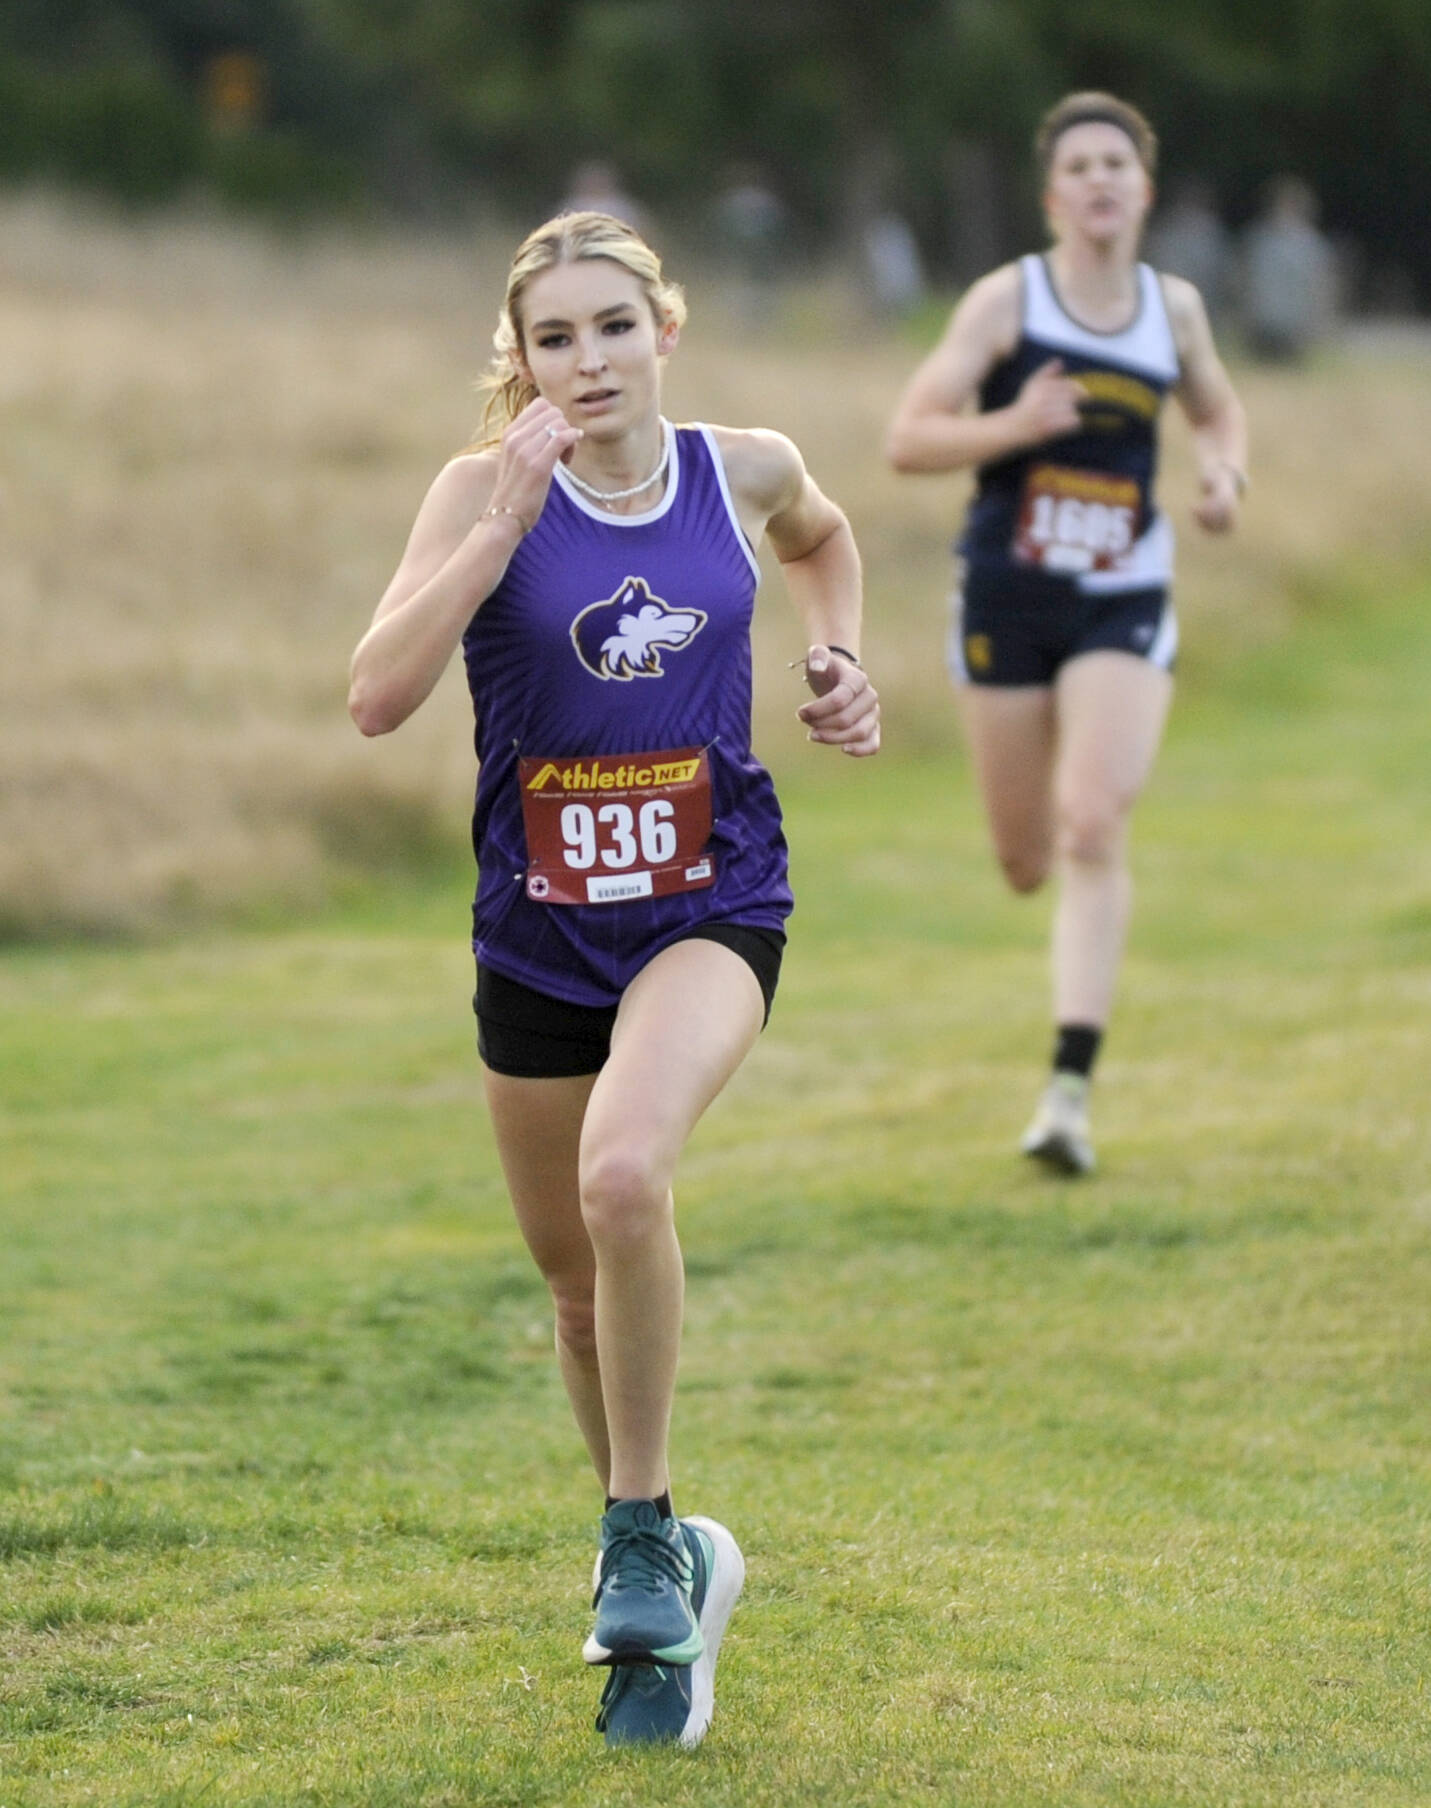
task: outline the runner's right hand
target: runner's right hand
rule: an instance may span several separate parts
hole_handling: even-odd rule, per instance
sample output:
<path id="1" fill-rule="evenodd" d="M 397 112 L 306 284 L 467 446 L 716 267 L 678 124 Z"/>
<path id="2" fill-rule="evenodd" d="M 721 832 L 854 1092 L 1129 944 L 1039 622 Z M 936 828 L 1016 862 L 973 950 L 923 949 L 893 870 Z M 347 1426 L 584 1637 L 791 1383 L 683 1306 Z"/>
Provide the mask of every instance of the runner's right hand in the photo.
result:
<path id="1" fill-rule="evenodd" d="M 544 507 L 557 461 L 584 436 L 581 429 L 570 425 L 555 404 L 538 396 L 519 413 L 502 434 L 497 479 L 488 507 L 511 510 L 528 530 L 534 526 Z"/>
<path id="2" fill-rule="evenodd" d="M 1062 359 L 1054 358 L 1043 364 L 1026 379 L 1012 407 L 1027 444 L 1037 444 L 1078 430 L 1081 424 L 1078 404 L 1087 399 L 1087 391 L 1077 380 L 1065 374 Z"/>

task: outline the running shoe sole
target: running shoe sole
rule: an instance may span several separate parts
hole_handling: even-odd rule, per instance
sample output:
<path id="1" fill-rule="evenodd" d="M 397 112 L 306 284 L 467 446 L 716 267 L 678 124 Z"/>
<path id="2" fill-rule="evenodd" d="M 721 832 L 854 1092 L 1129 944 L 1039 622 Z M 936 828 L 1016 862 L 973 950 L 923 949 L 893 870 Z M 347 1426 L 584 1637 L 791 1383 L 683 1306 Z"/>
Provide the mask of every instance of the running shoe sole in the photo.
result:
<path id="1" fill-rule="evenodd" d="M 685 1665 L 694 1663 L 701 1653 L 702 1639 L 699 1624 L 696 1624 L 689 1638 L 678 1644 L 655 1649 L 639 1644 L 605 1646 L 598 1642 L 594 1634 L 589 1635 L 583 1646 L 582 1655 L 587 1665 L 602 1666 L 633 1662 L 666 1665 Z"/>
<path id="2" fill-rule="evenodd" d="M 745 1564 L 742 1552 L 729 1530 L 718 1522 L 703 1516 L 692 1516 L 685 1522 L 710 1540 L 713 1552 L 705 1601 L 700 1616 L 700 1628 L 705 1641 L 703 1653 L 693 1663 L 691 1673 L 691 1705 L 688 1719 L 678 1741 L 683 1747 L 693 1749 L 701 1743 L 709 1728 L 714 1714 L 714 1677 L 720 1646 L 745 1580 Z"/>
<path id="3" fill-rule="evenodd" d="M 1066 1176 L 1081 1176 L 1093 1171 L 1096 1159 L 1090 1146 L 1062 1132 L 1054 1131 L 1036 1139 L 1026 1141 L 1021 1145 L 1023 1154 L 1042 1163 L 1053 1171 Z"/>

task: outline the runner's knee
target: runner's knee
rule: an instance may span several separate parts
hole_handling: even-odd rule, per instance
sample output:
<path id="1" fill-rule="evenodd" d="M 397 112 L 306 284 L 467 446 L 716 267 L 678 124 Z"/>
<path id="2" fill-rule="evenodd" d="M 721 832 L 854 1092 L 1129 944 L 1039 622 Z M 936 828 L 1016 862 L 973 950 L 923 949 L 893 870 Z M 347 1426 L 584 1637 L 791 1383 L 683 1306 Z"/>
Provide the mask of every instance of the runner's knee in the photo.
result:
<path id="1" fill-rule="evenodd" d="M 1120 859 L 1127 809 L 1120 801 L 1111 797 L 1071 800 L 1059 806 L 1057 821 L 1057 842 L 1061 857 L 1081 865 L 1104 866 L 1114 864 Z"/>
<path id="2" fill-rule="evenodd" d="M 1002 872 L 1011 889 L 1020 894 L 1029 894 L 1039 889 L 1049 874 L 1049 860 L 1045 851 L 1017 848 L 1006 850 L 1000 849 L 998 855 Z"/>
<path id="3" fill-rule="evenodd" d="M 548 1277 L 555 1308 L 557 1342 L 570 1354 L 581 1361 L 594 1361 L 597 1354 L 593 1281 L 592 1275 L 577 1277 Z"/>
<path id="4" fill-rule="evenodd" d="M 1049 875 L 1053 850 L 1046 822 L 1040 820 L 1032 825 L 1002 823 L 996 814 L 992 823 L 994 848 L 1005 880 L 1013 891 L 1020 894 L 1032 893 L 1040 888 Z"/>
<path id="5" fill-rule="evenodd" d="M 588 1233 L 596 1245 L 641 1241 L 668 1221 L 671 1213 L 670 1181 L 664 1166 L 638 1144 L 612 1145 L 596 1150 L 583 1159 L 581 1182 L 581 1209 Z"/>

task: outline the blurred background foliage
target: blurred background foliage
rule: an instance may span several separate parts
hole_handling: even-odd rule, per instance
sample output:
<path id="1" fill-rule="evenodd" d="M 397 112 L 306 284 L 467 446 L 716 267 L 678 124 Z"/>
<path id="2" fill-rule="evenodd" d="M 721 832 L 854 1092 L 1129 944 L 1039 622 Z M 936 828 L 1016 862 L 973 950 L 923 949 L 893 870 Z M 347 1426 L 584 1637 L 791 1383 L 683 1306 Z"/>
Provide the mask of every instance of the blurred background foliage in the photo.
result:
<path id="1" fill-rule="evenodd" d="M 1292 170 L 1321 196 L 1324 227 L 1352 252 L 1361 303 L 1431 308 L 1431 234 L 1424 229 L 1431 173 L 1431 7 L 1426 0 L 1211 0 L 1175 8 L 1159 0 L 786 0 L 18 0 L 8 0 L 0 16 L 0 181 L 60 180 L 146 206 L 197 193 L 286 218 L 354 212 L 427 221 L 484 214 L 538 218 L 557 204 L 582 159 L 607 158 L 674 237 L 695 228 L 736 167 L 754 168 L 785 201 L 794 245 L 812 255 L 838 248 L 882 207 L 909 218 L 932 273 L 956 284 L 1025 245 L 1038 220 L 1027 141 L 1040 113 L 1064 90 L 1099 85 L 1134 98 L 1157 124 L 1170 172 L 1204 178 L 1233 225 L 1250 217 L 1269 178 Z"/>

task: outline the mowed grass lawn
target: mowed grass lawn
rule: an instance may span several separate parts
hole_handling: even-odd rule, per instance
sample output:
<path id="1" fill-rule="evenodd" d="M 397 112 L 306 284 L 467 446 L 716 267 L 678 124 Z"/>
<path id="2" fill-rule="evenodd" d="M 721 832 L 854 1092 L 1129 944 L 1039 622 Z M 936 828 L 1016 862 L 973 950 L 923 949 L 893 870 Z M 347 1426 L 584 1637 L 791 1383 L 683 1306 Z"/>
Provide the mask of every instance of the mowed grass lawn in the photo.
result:
<path id="1" fill-rule="evenodd" d="M 4 1082 L 0 1521 L 0 1805 L 28 1804 L 1016 1804 L 1394 1804 L 1429 1800 L 1431 1048 L 1431 595 L 1328 602 L 1283 643 L 1192 676 L 1137 834 L 1140 915 L 1098 1095 L 1101 1175 L 1070 1186 L 1029 1173 L 1011 1154 L 1045 1056 L 1045 906 L 1000 895 L 954 742 L 860 766 L 777 745 L 801 903 L 774 1024 L 688 1152 L 678 1198 L 691 1285 L 676 1445 L 679 1504 L 727 1519 L 747 1551 L 750 1579 L 722 1658 L 715 1729 L 699 1754 L 607 1753 L 590 1728 L 599 1682 L 579 1661 L 598 1504 L 558 1387 L 544 1295 L 509 1223 L 471 1050 L 462 868 L 297 927 L 223 931 L 158 947 L 12 949 L 0 969 Z"/>

